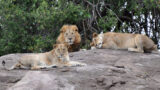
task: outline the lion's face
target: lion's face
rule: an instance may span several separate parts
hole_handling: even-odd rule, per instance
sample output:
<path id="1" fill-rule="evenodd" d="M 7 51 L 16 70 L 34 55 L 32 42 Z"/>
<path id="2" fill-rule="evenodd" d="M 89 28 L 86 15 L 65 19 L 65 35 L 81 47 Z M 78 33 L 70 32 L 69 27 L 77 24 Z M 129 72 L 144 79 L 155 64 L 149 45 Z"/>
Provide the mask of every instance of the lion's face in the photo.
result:
<path id="1" fill-rule="evenodd" d="M 64 25 L 61 29 L 61 33 L 63 33 L 65 40 L 65 42 L 69 44 L 70 45 L 74 44 L 74 42 L 76 38 L 76 33 L 78 33 L 78 29 L 76 25 Z"/>
<path id="2" fill-rule="evenodd" d="M 95 33 L 93 33 L 93 36 L 91 46 L 95 46 L 97 48 L 101 48 L 103 44 L 103 33 L 99 34 Z"/>
<path id="3" fill-rule="evenodd" d="M 55 53 L 58 58 L 63 60 L 64 59 L 65 59 L 68 54 L 68 49 L 67 44 L 58 44 L 54 45 L 54 47 Z"/>

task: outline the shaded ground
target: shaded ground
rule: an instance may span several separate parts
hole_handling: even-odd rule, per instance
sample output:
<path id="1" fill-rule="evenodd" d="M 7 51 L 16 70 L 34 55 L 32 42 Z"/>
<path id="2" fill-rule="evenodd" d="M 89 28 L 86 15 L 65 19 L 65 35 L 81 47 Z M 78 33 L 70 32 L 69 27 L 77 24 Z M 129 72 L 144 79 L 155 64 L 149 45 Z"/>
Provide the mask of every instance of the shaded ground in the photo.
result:
<path id="1" fill-rule="evenodd" d="M 87 66 L 83 67 L 71 67 L 59 68 L 55 68 L 48 70 L 35 71 L 27 70 L 17 70 L 9 71 L 3 70 L 2 65 L 0 65 L 0 90 L 6 90 L 4 89 L 15 90 L 160 90 L 160 54 L 149 54 L 135 53 L 126 51 L 102 49 L 101 49 L 96 50 L 80 51 L 78 52 L 70 53 L 70 59 L 73 60 L 83 62 L 87 64 Z M 23 54 L 11 54 L 0 57 L 0 61 L 4 60 L 6 61 L 6 65 L 9 67 L 16 62 L 16 60 Z"/>

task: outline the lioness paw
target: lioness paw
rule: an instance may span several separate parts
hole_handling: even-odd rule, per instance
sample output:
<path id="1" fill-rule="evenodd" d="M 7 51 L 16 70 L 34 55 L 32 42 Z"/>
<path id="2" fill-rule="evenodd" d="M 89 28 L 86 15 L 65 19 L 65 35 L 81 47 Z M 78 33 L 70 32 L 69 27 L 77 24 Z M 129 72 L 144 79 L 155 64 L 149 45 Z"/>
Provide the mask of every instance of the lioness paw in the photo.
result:
<path id="1" fill-rule="evenodd" d="M 88 51 L 85 49 L 80 49 L 80 51 Z"/>
<path id="2" fill-rule="evenodd" d="M 92 50 L 96 49 L 97 48 L 92 46 L 91 49 Z"/>
<path id="3" fill-rule="evenodd" d="M 132 48 L 128 48 L 128 51 L 136 51 Z"/>
<path id="4" fill-rule="evenodd" d="M 145 52 L 141 49 L 133 48 L 128 48 L 128 51 L 138 52 L 143 53 Z"/>
<path id="5" fill-rule="evenodd" d="M 40 69 L 47 69 L 47 67 L 40 67 Z"/>
<path id="6" fill-rule="evenodd" d="M 76 66 L 86 66 L 88 64 L 82 63 L 77 63 L 72 65 L 73 67 Z"/>
<path id="7" fill-rule="evenodd" d="M 82 62 L 80 66 L 86 66 L 88 64 L 83 63 Z"/>

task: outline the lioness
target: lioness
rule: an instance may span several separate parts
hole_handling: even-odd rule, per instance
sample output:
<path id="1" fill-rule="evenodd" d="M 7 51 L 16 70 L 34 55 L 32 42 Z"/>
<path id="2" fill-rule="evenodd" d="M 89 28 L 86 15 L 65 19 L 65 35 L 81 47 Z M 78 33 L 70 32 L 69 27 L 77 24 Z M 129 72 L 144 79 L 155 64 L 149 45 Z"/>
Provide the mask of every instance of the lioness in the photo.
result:
<path id="1" fill-rule="evenodd" d="M 74 61 L 70 61 L 68 51 L 67 45 L 65 44 L 57 44 L 53 46 L 54 49 L 48 52 L 42 53 L 33 54 L 25 55 L 20 58 L 20 60 L 18 60 L 18 63 L 14 65 L 14 66 L 9 69 L 10 70 L 18 68 L 29 68 L 33 70 L 38 69 L 47 68 L 51 68 L 57 66 L 55 67 L 71 66 L 82 66 L 86 65 L 86 64 Z"/>
<path id="2" fill-rule="evenodd" d="M 67 43 L 69 45 L 68 50 L 69 52 L 78 51 L 79 51 L 80 48 L 81 38 L 80 34 L 78 32 L 78 27 L 75 25 L 63 25 L 60 31 L 60 35 L 58 37 L 56 41 L 56 43 Z"/>
<path id="3" fill-rule="evenodd" d="M 128 51 L 141 52 L 141 53 L 146 52 L 158 51 L 157 50 L 157 45 L 155 45 L 153 41 L 145 35 L 137 34 L 122 33 L 108 32 L 103 34 L 102 32 L 101 34 L 93 33 L 93 38 L 91 43 L 90 44 L 90 45 L 95 47 L 97 48 L 101 48 L 116 49 L 128 49 Z"/>

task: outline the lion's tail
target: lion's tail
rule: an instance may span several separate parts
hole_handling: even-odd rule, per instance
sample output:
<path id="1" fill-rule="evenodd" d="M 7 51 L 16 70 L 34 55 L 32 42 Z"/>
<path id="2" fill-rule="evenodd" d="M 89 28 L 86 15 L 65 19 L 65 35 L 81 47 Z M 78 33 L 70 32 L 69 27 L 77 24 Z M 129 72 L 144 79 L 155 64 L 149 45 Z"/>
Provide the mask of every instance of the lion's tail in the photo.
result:
<path id="1" fill-rule="evenodd" d="M 8 70 L 5 65 L 6 63 L 3 59 L 2 64 L 3 68 L 6 70 Z"/>
<path id="2" fill-rule="evenodd" d="M 4 70 L 9 70 L 7 71 L 11 70 L 6 67 L 6 63 L 3 59 L 2 63 L 2 67 L 3 65 Z"/>

